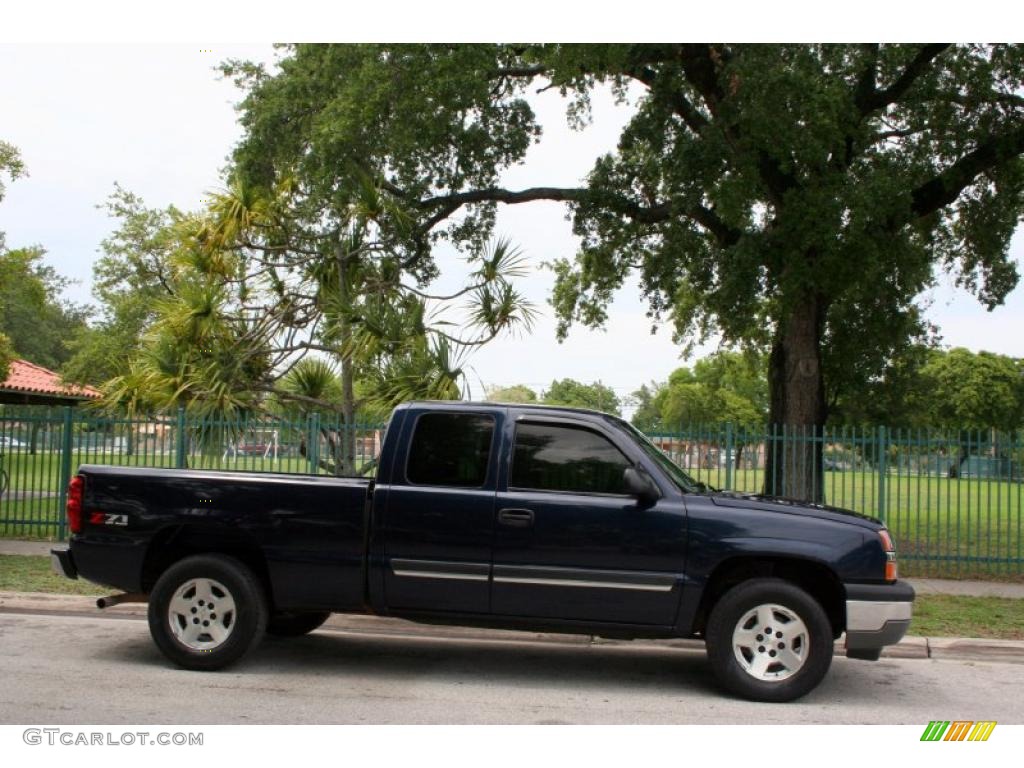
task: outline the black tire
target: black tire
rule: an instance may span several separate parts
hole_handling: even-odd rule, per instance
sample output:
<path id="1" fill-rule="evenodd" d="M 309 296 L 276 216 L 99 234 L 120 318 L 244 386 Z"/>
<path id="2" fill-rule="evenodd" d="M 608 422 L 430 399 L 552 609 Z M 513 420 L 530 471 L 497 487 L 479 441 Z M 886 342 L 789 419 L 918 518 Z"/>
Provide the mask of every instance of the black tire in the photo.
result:
<path id="1" fill-rule="evenodd" d="M 804 696 L 819 684 L 829 669 L 833 654 L 833 638 L 831 625 L 821 605 L 800 587 L 781 579 L 764 578 L 745 581 L 726 592 L 713 607 L 706 627 L 706 644 L 709 662 L 719 682 L 728 690 L 746 699 L 769 702 L 788 702 Z M 777 625 L 768 627 L 766 621 Z"/>
<path id="2" fill-rule="evenodd" d="M 271 613 L 267 623 L 266 634 L 279 637 L 297 637 L 310 633 L 322 625 L 331 616 L 330 612 L 290 612 L 283 611 Z"/>
<path id="3" fill-rule="evenodd" d="M 236 662 L 258 644 L 264 633 L 268 616 L 267 602 L 262 585 L 250 569 L 237 559 L 223 555 L 199 555 L 186 558 L 169 567 L 160 577 L 149 596 L 148 619 L 153 640 L 164 655 L 174 663 L 187 669 L 209 671 L 221 669 Z M 172 613 L 172 600 L 176 608 Z"/>

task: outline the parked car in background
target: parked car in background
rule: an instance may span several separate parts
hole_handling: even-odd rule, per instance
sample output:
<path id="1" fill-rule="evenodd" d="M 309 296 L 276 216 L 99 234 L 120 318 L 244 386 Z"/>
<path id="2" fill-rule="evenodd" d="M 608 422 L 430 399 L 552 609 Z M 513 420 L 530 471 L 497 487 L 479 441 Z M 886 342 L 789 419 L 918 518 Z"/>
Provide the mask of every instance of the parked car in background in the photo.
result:
<path id="1" fill-rule="evenodd" d="M 852 470 L 852 465 L 847 461 L 840 460 L 829 458 L 824 458 L 822 461 L 822 466 L 824 471 L 842 472 Z"/>
<path id="2" fill-rule="evenodd" d="M 238 444 L 235 450 L 239 455 L 250 456 L 256 456 L 273 455 L 273 445 L 268 443 L 258 442 L 244 442 Z"/>
<path id="3" fill-rule="evenodd" d="M 19 450 L 28 448 L 29 444 L 13 437 L 7 436 L 0 436 L 0 450 Z"/>

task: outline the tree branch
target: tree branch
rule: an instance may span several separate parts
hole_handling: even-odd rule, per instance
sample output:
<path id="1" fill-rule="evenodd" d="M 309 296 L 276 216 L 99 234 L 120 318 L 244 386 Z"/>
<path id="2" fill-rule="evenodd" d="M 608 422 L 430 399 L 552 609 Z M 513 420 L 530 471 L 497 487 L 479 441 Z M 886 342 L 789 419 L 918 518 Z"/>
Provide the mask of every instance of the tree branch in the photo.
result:
<path id="1" fill-rule="evenodd" d="M 706 44 L 683 44 L 679 52 L 684 74 L 687 80 L 700 94 L 712 116 L 716 116 L 719 102 L 724 98 L 724 93 L 718 81 L 716 55 L 710 46 Z"/>
<path id="2" fill-rule="evenodd" d="M 668 98 L 673 110 L 695 134 L 699 134 L 710 122 L 689 101 L 681 92 L 673 91 Z M 658 74 L 655 70 L 647 66 L 637 66 L 625 69 L 625 74 L 637 80 L 645 85 L 653 92 L 656 86 Z"/>
<path id="3" fill-rule="evenodd" d="M 994 102 L 1018 108 L 1024 108 L 1024 97 L 1016 94 L 1000 92 L 996 91 L 983 98 L 981 97 L 969 97 L 959 93 L 953 94 L 939 94 L 938 99 L 963 106 L 970 110 L 982 105 Z"/>
<path id="4" fill-rule="evenodd" d="M 742 232 L 724 223 L 713 210 L 701 205 L 680 208 L 665 202 L 650 206 L 644 206 L 622 197 L 610 195 L 598 195 L 585 188 L 570 188 L 538 187 L 515 191 L 492 187 L 420 200 L 416 205 L 422 209 L 441 208 L 428 221 L 435 225 L 464 205 L 487 202 L 499 202 L 507 204 L 516 204 L 541 200 L 564 202 L 595 202 L 640 223 L 653 224 L 668 220 L 674 216 L 684 216 L 692 219 L 712 233 L 724 247 L 738 242 Z"/>
<path id="5" fill-rule="evenodd" d="M 875 88 L 873 82 L 870 91 L 865 89 L 862 93 L 858 88 L 856 104 L 862 115 L 866 115 L 898 101 L 930 66 L 933 60 L 951 46 L 951 44 L 929 44 L 922 47 L 903 71 L 889 87 L 880 91 Z"/>
<path id="6" fill-rule="evenodd" d="M 540 65 L 535 65 L 531 66 L 509 67 L 500 68 L 492 71 L 489 75 L 490 79 L 505 77 L 513 77 L 532 78 L 547 73 L 547 68 Z"/>
<path id="7" fill-rule="evenodd" d="M 875 43 L 863 46 L 869 58 L 868 62 L 856 84 L 854 101 L 858 108 L 863 114 L 866 110 L 866 104 L 870 102 L 876 93 L 877 64 L 880 45 Z"/>
<path id="8" fill-rule="evenodd" d="M 914 218 L 926 216 L 955 201 L 962 191 L 972 183 L 979 174 L 993 167 L 1006 162 L 1024 153 L 1024 125 L 1006 133 L 993 136 L 934 177 L 913 190 L 911 211 Z"/>
<path id="9" fill-rule="evenodd" d="M 285 391 L 271 385 L 263 385 L 255 387 L 256 391 L 272 394 L 283 400 L 288 400 L 318 406 L 332 412 L 341 413 L 341 406 L 335 403 L 295 393 Z"/>
<path id="10" fill-rule="evenodd" d="M 705 44 L 685 44 L 680 47 L 680 58 L 685 78 L 701 95 L 713 119 L 717 117 L 719 105 L 727 96 L 719 80 L 718 74 L 720 67 L 730 59 L 729 51 Z M 795 187 L 797 182 L 793 175 L 782 170 L 780 162 L 763 150 L 754 152 L 759 174 L 775 206 L 781 206 L 786 192 Z M 741 144 L 743 137 L 734 125 L 723 125 L 722 129 L 734 148 Z"/>

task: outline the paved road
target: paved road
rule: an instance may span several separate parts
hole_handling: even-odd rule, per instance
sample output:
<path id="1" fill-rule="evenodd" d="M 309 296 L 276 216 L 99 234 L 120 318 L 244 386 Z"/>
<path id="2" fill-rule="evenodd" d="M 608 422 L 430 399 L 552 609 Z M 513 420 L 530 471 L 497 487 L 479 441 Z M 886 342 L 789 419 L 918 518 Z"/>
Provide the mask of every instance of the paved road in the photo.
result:
<path id="1" fill-rule="evenodd" d="M 102 617 L 4 613 L 0 617 L 0 717 L 2 723 L 80 724 L 223 723 L 716 723 L 842 723 L 921 724 L 937 718 L 1024 723 L 1024 665 L 982 662 L 888 659 L 873 664 L 837 658 L 824 684 L 802 701 L 788 705 L 762 705 L 727 698 L 717 691 L 702 652 L 642 645 L 442 638 L 426 630 L 416 635 L 324 630 L 296 640 L 267 639 L 242 665 L 221 673 L 194 673 L 171 668 L 152 646 L 145 622 L 137 617 Z"/>

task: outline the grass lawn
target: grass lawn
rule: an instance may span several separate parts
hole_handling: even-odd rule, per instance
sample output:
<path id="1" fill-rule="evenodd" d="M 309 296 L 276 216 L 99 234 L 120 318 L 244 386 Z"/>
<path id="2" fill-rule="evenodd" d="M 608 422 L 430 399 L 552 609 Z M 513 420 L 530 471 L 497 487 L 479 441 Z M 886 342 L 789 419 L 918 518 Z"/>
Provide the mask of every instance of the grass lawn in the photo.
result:
<path id="1" fill-rule="evenodd" d="M 0 591 L 35 592 L 42 592 L 58 594 L 99 595 L 110 593 L 110 588 L 101 586 L 82 580 L 70 580 L 58 575 L 51 569 L 50 558 L 45 556 L 0 555 Z"/>
<path id="2" fill-rule="evenodd" d="M 919 595 L 915 602 L 911 633 L 915 635 L 1013 639 L 1024 640 L 1024 599 L 935 595 Z M 69 580 L 59 576 L 51 570 L 49 558 L 40 556 L 0 555 L 0 591 L 39 592 L 62 594 L 97 595 L 108 593 L 111 589 L 80 580 Z"/>
<path id="3" fill-rule="evenodd" d="M 937 637 L 948 636 L 1024 640 L 1024 599 L 988 597 L 970 597 L 943 595 L 919 595 L 914 604 L 914 614 L 910 630 L 911 634 Z"/>

